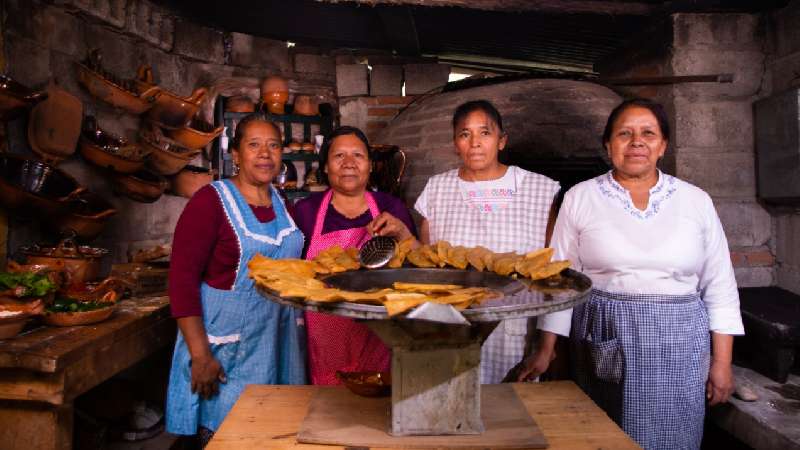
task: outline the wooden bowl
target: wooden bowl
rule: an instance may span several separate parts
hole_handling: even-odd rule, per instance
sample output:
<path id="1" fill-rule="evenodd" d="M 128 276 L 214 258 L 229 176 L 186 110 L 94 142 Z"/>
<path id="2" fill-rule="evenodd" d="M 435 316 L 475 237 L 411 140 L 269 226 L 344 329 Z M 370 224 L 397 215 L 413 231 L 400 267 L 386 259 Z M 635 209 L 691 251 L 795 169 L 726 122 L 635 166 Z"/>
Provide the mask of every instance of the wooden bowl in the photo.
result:
<path id="1" fill-rule="evenodd" d="M 201 150 L 191 150 L 184 148 L 174 141 L 164 137 L 157 137 L 148 133 L 140 133 L 140 142 L 143 147 L 149 154 L 147 161 L 148 166 L 157 173 L 163 175 L 172 175 L 177 173 L 199 154 Z"/>
<path id="2" fill-rule="evenodd" d="M 166 131 L 167 136 L 172 139 L 180 145 L 188 149 L 199 150 L 207 146 L 211 141 L 222 133 L 224 126 L 214 127 L 214 126 L 195 118 L 190 124 L 182 128 Z"/>
<path id="3" fill-rule="evenodd" d="M 91 311 L 79 312 L 46 312 L 43 316 L 43 320 L 45 324 L 53 326 L 71 326 L 84 325 L 96 323 L 106 320 L 113 314 L 115 307 L 111 306 Z"/>
<path id="4" fill-rule="evenodd" d="M 99 54 L 95 51 L 82 63 L 76 63 L 78 75 L 78 80 L 88 91 L 92 96 L 121 109 L 137 115 L 146 112 L 154 105 L 161 92 L 161 88 L 157 86 L 150 86 L 139 89 L 129 80 L 125 82 L 113 78 L 99 66 Z"/>
<path id="5" fill-rule="evenodd" d="M 162 195 L 168 185 L 167 180 L 162 176 L 145 170 L 141 170 L 133 174 L 117 174 L 113 180 L 113 185 L 115 192 L 126 196 L 136 201 L 144 203 L 151 203 L 157 201 Z"/>
<path id="6" fill-rule="evenodd" d="M 342 383 L 346 387 L 352 392 L 357 395 L 368 397 L 381 397 L 391 395 L 391 376 L 390 372 L 369 371 L 357 372 L 347 372 L 337 371 L 337 377 Z"/>
<path id="7" fill-rule="evenodd" d="M 37 92 L 17 82 L 8 76 L 0 75 L 0 121 L 7 121 L 12 120 L 21 115 L 31 106 L 46 98 L 47 94 L 43 92 Z"/>
<path id="8" fill-rule="evenodd" d="M 16 336 L 23 329 L 27 322 L 30 314 L 21 313 L 13 316 L 9 316 L 0 318 L 0 340 L 12 338 Z"/>
<path id="9" fill-rule="evenodd" d="M 121 173 L 133 173 L 143 168 L 145 154 L 138 145 L 130 143 L 126 140 L 106 132 L 98 127 L 94 117 L 90 116 L 85 119 L 84 129 L 81 135 L 79 146 L 81 155 L 92 164 Z"/>

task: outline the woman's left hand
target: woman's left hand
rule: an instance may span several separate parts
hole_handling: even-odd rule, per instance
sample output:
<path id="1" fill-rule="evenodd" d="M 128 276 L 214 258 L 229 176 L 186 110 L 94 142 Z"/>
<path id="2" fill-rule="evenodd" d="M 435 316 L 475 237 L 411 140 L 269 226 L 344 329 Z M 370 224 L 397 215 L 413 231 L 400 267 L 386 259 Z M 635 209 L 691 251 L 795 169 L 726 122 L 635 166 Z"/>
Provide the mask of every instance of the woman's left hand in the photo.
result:
<path id="1" fill-rule="evenodd" d="M 724 362 L 712 361 L 706 387 L 706 394 L 709 406 L 712 406 L 721 403 L 727 402 L 729 398 L 735 389 L 735 385 L 732 372 L 732 367 L 730 362 Z"/>
<path id="2" fill-rule="evenodd" d="M 400 241 L 412 236 L 412 235 L 407 226 L 400 220 L 388 212 L 383 212 L 367 225 L 367 230 L 374 236 L 388 236 Z"/>

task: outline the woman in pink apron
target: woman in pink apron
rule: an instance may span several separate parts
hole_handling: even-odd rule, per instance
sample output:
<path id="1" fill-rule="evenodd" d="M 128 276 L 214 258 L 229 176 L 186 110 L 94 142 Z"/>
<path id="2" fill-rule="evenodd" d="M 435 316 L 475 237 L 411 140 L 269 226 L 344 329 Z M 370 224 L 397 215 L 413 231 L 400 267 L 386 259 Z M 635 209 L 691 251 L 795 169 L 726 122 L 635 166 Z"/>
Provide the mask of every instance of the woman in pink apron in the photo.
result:
<path id="1" fill-rule="evenodd" d="M 327 178 L 330 189 L 298 202 L 295 209 L 297 223 L 306 238 L 305 259 L 311 259 L 324 250 L 335 245 L 345 248 L 359 247 L 373 235 L 385 235 L 400 240 L 416 235 L 416 230 L 407 208 L 400 200 L 388 194 L 368 190 L 371 163 L 368 139 L 359 129 L 352 127 L 340 127 L 327 137 L 320 151 L 323 179 Z M 335 371 L 389 370 L 391 353 L 381 340 L 364 325 L 351 319 L 322 313 L 306 312 L 310 377 L 313 384 L 324 385 L 339 384 Z"/>

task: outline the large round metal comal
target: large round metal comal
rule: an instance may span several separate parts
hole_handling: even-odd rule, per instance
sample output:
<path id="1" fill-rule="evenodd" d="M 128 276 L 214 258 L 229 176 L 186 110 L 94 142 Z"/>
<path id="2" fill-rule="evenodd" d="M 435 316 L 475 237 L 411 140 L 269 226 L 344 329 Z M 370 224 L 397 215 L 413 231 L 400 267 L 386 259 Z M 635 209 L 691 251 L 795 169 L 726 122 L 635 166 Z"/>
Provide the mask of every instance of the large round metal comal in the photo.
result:
<path id="1" fill-rule="evenodd" d="M 461 311 L 462 315 L 470 322 L 495 322 L 506 319 L 532 317 L 573 307 L 587 300 L 591 287 L 591 280 L 581 273 L 570 269 L 563 271 L 557 284 L 543 281 L 518 280 L 493 273 L 472 270 L 424 268 L 402 268 L 350 271 L 328 276 L 322 279 L 327 285 L 345 290 L 361 291 L 390 288 L 394 282 L 455 284 L 467 287 L 486 287 L 502 293 L 502 297 L 486 301 Z M 293 307 L 359 319 L 388 319 L 388 314 L 383 306 L 346 302 L 315 302 L 297 298 L 283 298 L 268 290 L 259 288 L 262 294 L 270 300 Z M 405 313 L 395 317 L 402 320 Z"/>

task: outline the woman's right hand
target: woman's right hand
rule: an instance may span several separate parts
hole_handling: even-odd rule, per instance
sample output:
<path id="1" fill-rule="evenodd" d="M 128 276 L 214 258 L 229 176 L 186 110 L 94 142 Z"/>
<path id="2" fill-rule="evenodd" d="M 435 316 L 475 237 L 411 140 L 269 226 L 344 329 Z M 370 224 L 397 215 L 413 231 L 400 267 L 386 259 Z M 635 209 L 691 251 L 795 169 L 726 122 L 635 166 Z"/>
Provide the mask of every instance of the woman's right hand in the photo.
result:
<path id="1" fill-rule="evenodd" d="M 214 356 L 210 354 L 197 357 L 193 357 L 191 361 L 191 389 L 193 393 L 196 393 L 203 398 L 209 398 L 215 396 L 218 392 L 218 382 L 226 383 L 227 379 L 223 369 L 218 360 Z"/>

